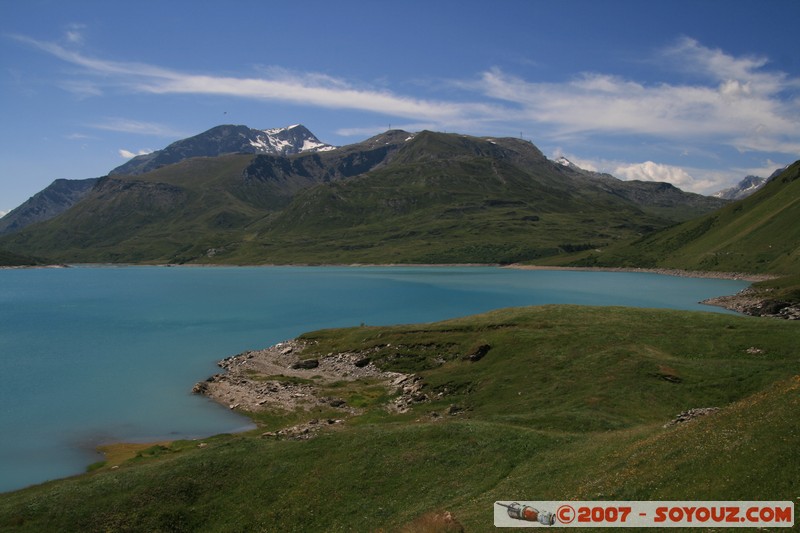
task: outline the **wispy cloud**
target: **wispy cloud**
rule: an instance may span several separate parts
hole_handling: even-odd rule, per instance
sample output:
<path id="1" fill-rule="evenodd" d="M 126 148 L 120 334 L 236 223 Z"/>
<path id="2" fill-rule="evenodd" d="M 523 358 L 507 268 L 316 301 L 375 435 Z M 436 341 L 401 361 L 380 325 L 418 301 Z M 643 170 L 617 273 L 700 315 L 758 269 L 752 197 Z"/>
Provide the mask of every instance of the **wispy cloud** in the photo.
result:
<path id="1" fill-rule="evenodd" d="M 602 133 L 621 135 L 637 134 L 677 139 L 709 138 L 742 151 L 769 151 L 793 154 L 800 153 L 800 100 L 790 96 L 800 85 L 800 80 L 790 78 L 784 73 L 764 70 L 766 58 L 739 58 L 705 47 L 691 39 L 681 39 L 678 43 L 662 52 L 662 57 L 668 58 L 706 81 L 692 85 L 663 83 L 650 84 L 602 73 L 584 73 L 571 80 L 560 83 L 530 82 L 496 69 L 487 70 L 473 87 L 489 97 L 517 106 L 519 114 L 534 122 L 549 125 L 558 139 Z"/>
<path id="2" fill-rule="evenodd" d="M 363 110 L 399 117 L 431 120 L 438 124 L 465 120 L 472 115 L 485 116 L 492 112 L 494 106 L 483 103 L 455 103 L 446 101 L 422 99 L 395 94 L 391 91 L 357 87 L 345 80 L 317 73 L 299 73 L 279 68 L 269 69 L 263 77 L 234 77 L 187 73 L 142 63 L 115 61 L 93 58 L 55 43 L 42 41 L 23 36 L 14 36 L 17 40 L 37 48 L 71 64 L 84 68 L 87 74 L 104 77 L 104 82 L 118 84 L 134 91 L 155 94 L 204 94 L 277 101 L 331 108 Z M 84 80 L 84 94 L 91 83 Z"/>
<path id="3" fill-rule="evenodd" d="M 103 122 L 88 124 L 91 128 L 108 131 L 165 137 L 179 137 L 186 136 L 186 134 L 163 124 L 135 120 L 116 117 L 110 118 Z"/>
<path id="4" fill-rule="evenodd" d="M 583 73 L 563 82 L 530 82 L 496 68 L 482 72 L 477 80 L 463 80 L 459 85 L 479 96 L 473 101 L 423 99 L 395 93 L 389 90 L 360 87 L 346 80 L 319 73 L 298 72 L 276 67 L 262 68 L 260 77 L 236 77 L 189 73 L 148 64 L 97 59 L 60 45 L 17 35 L 18 40 L 84 69 L 92 77 L 61 84 L 66 88 L 83 96 L 102 94 L 101 83 L 122 85 L 128 90 L 153 94 L 208 94 L 330 108 L 359 110 L 423 122 L 440 128 L 464 126 L 471 129 L 480 124 L 514 123 L 514 130 L 521 124 L 534 124 L 555 139 L 598 134 L 631 134 L 675 138 L 712 137 L 741 151 L 767 151 L 800 154 L 800 100 L 787 96 L 800 88 L 800 80 L 789 78 L 785 73 L 766 70 L 768 59 L 761 57 L 734 57 L 722 51 L 705 47 L 693 39 L 684 38 L 659 53 L 660 59 L 703 80 L 694 84 L 645 83 L 604 73 Z"/>
<path id="5" fill-rule="evenodd" d="M 65 38 L 69 43 L 78 45 L 84 43 L 84 31 L 87 27 L 83 24 L 79 23 L 69 23 L 65 31 Z"/>
<path id="6" fill-rule="evenodd" d="M 104 94 L 100 85 L 90 80 L 65 80 L 58 83 L 58 86 L 76 96 L 80 99 L 91 97 L 100 96 Z"/>
<path id="7" fill-rule="evenodd" d="M 75 132 L 77 133 L 72 133 L 65 136 L 66 139 L 71 140 L 84 140 L 92 138 L 90 135 L 85 134 Z"/>

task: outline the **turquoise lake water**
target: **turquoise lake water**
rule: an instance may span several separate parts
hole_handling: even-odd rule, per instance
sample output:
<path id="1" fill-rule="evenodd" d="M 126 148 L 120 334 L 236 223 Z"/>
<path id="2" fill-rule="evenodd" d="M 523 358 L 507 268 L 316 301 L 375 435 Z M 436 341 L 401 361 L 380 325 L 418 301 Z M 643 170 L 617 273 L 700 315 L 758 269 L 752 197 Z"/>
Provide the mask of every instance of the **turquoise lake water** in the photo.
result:
<path id="1" fill-rule="evenodd" d="M 2 374 L 0 401 L 0 492 L 83 472 L 87 465 L 103 459 L 94 449 L 100 443 L 200 437 L 249 428 L 249 421 L 202 397 L 190 394 L 194 383 L 220 371 L 215 361 L 245 350 L 262 348 L 318 328 L 427 322 L 472 314 L 502 307 L 558 303 L 651 307 L 726 312 L 696 303 L 710 297 L 735 293 L 749 284 L 741 281 L 683 278 L 644 273 L 618 273 L 562 271 L 529 271 L 484 267 L 79 267 L 64 269 L 0 270 L 0 359 Z"/>

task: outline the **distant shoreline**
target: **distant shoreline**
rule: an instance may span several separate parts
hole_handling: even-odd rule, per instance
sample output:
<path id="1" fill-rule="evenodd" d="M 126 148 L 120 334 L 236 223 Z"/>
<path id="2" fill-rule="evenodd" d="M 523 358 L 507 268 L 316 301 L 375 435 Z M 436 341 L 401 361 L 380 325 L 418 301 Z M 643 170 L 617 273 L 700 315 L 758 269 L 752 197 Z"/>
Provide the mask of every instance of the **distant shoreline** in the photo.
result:
<path id="1" fill-rule="evenodd" d="M 76 263 L 70 264 L 0 266 L 0 270 L 11 269 L 34 269 L 84 267 L 129 267 L 133 266 L 210 268 L 231 267 L 318 267 L 322 268 L 345 267 L 357 268 L 366 267 L 418 267 L 441 268 L 476 267 L 492 267 L 523 270 L 614 272 L 650 273 L 680 277 L 739 280 L 753 282 L 765 281 L 781 277 L 773 274 L 761 274 L 737 272 L 703 271 L 663 268 L 617 267 L 577 267 L 541 265 L 484 263 L 337 263 L 324 264 L 304 263 L 280 264 L 220 264 L 216 263 L 200 264 L 185 264 L 163 263 L 150 264 L 132 263 Z"/>
<path id="2" fill-rule="evenodd" d="M 174 267 L 195 268 L 239 268 L 243 267 L 268 268 L 294 267 L 335 268 L 368 268 L 373 267 L 396 268 L 433 268 L 488 267 L 522 270 L 555 271 L 645 273 L 690 278 L 717 279 L 757 282 L 779 278 L 781 276 L 770 274 L 760 274 L 737 272 L 703 271 L 663 268 L 613 267 L 575 267 L 520 264 L 516 263 L 503 265 L 495 263 L 437 263 L 433 264 L 417 263 L 342 263 L 320 264 L 303 263 L 287 264 L 255 264 L 243 265 L 221 264 L 173 264 L 169 263 L 151 264 L 121 263 L 75 263 L 67 264 L 17 266 L 1 266 L 0 270 L 9 269 L 27 269 L 86 267 L 108 268 L 144 266 L 166 268 Z M 760 316 L 762 308 L 770 302 L 750 287 L 734 295 L 727 295 L 705 300 L 699 303 L 724 308 L 741 314 Z"/>
<path id="3" fill-rule="evenodd" d="M 738 280 L 753 282 L 765 281 L 778 278 L 779 276 L 771 274 L 761 274 L 734 272 L 706 271 L 700 271 L 664 268 L 611 267 L 573 267 L 543 266 L 515 264 L 504 267 L 508 268 L 526 270 L 553 270 L 576 271 L 619 272 L 633 272 L 650 273 L 680 277 Z"/>

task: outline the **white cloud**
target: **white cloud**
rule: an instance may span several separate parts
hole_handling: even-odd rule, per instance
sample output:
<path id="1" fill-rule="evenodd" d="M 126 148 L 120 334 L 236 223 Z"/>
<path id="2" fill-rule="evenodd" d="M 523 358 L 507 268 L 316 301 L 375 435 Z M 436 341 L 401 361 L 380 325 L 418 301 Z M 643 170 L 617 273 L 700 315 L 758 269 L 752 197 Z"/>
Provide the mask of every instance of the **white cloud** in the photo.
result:
<path id="1" fill-rule="evenodd" d="M 118 152 L 121 157 L 128 159 L 135 157 L 139 155 L 146 155 L 153 152 L 150 150 L 140 150 L 135 153 L 125 149 L 119 149 Z"/>
<path id="2" fill-rule="evenodd" d="M 670 61 L 675 68 L 697 76 L 703 76 L 713 81 L 724 82 L 734 82 L 750 84 L 760 92 L 776 92 L 787 82 L 786 74 L 761 70 L 770 62 L 767 57 L 734 57 L 721 50 L 705 47 L 696 40 L 688 37 L 683 37 L 672 46 L 666 48 L 656 61 Z"/>
<path id="3" fill-rule="evenodd" d="M 58 86 L 80 98 L 84 98 L 98 96 L 102 96 L 104 93 L 101 87 L 97 84 L 89 80 L 66 80 L 58 83 Z"/>
<path id="4" fill-rule="evenodd" d="M 65 37 L 66 41 L 72 44 L 77 45 L 83 44 L 84 40 L 84 31 L 87 27 L 83 24 L 77 23 L 71 23 L 67 25 L 65 32 Z"/>
<path id="5" fill-rule="evenodd" d="M 84 140 L 92 138 L 91 136 L 85 134 L 79 133 L 72 133 L 67 135 L 66 134 L 66 139 L 71 140 Z"/>
<path id="6" fill-rule="evenodd" d="M 318 73 L 298 73 L 279 68 L 267 69 L 265 77 L 255 78 L 219 76 L 188 73 L 141 63 L 112 61 L 92 58 L 54 43 L 41 41 L 24 36 L 14 36 L 20 41 L 40 49 L 74 65 L 82 67 L 90 74 L 103 79 L 104 83 L 114 83 L 135 91 L 156 94 L 205 94 L 231 96 L 252 99 L 269 100 L 324 107 L 363 110 L 394 116 L 432 120 L 438 124 L 447 123 L 457 123 L 473 116 L 484 117 L 491 115 L 497 106 L 481 103 L 458 103 L 436 100 L 428 100 L 395 94 L 390 91 L 356 87 L 344 80 Z"/>
<path id="7" fill-rule="evenodd" d="M 676 139 L 709 138 L 742 151 L 769 151 L 796 154 L 800 151 L 800 100 L 791 96 L 800 88 L 800 79 L 791 79 L 785 73 L 765 70 L 766 58 L 736 57 L 704 47 L 692 39 L 683 39 L 660 55 L 705 80 L 697 84 L 643 83 L 603 73 L 584 73 L 571 80 L 559 83 L 530 82 L 496 69 L 484 71 L 479 82 L 470 86 L 489 97 L 516 105 L 519 113 L 531 121 L 551 125 L 555 137 L 572 138 L 600 133 L 648 135 Z"/>
<path id="8" fill-rule="evenodd" d="M 181 137 L 186 135 L 163 124 L 135 120 L 116 117 L 107 119 L 105 122 L 89 124 L 88 126 L 97 129 L 109 131 L 166 137 Z"/>
<path id="9" fill-rule="evenodd" d="M 646 161 L 642 163 L 621 164 L 612 170 L 611 174 L 619 178 L 627 180 L 656 181 L 670 183 L 685 191 L 709 193 L 716 191 L 722 185 L 723 179 L 720 175 L 715 176 L 708 174 L 702 177 L 694 176 L 681 167 Z"/>
<path id="10" fill-rule="evenodd" d="M 642 163 L 622 165 L 614 169 L 613 174 L 621 178 L 628 180 L 635 180 L 659 182 L 668 182 L 680 187 L 680 186 L 693 183 L 696 180 L 682 168 L 668 165 L 660 164 L 650 161 Z"/>
<path id="11" fill-rule="evenodd" d="M 581 168 L 592 171 L 611 174 L 619 179 L 670 183 L 685 191 L 709 195 L 737 183 L 748 174 L 765 176 L 770 174 L 781 165 L 777 165 L 772 169 L 770 164 L 766 164 L 764 168 L 771 168 L 768 173 L 760 172 L 750 172 L 751 169 L 737 169 L 721 170 L 671 165 L 651 161 L 639 162 L 618 161 L 603 159 L 586 159 L 567 153 L 560 149 L 556 149 L 553 153 L 553 159 L 563 156 Z"/>
<path id="12" fill-rule="evenodd" d="M 751 175 L 767 178 L 773 174 L 776 170 L 784 168 L 788 163 L 779 163 L 767 158 L 760 166 L 737 169 L 737 172 L 743 177 Z"/>
<path id="13" fill-rule="evenodd" d="M 797 102 L 783 101 L 773 92 L 760 91 L 769 84 L 750 81 L 726 80 L 714 86 L 660 84 L 651 86 L 605 74 L 585 74 L 566 83 L 531 83 L 495 69 L 483 73 L 480 86 L 487 96 L 515 103 L 529 120 L 552 125 L 555 136 L 565 138 L 596 133 L 649 135 L 676 139 L 707 138 L 713 137 L 719 142 L 733 146 L 740 150 L 800 152 L 800 106 Z"/>
<path id="14" fill-rule="evenodd" d="M 6 215 L 9 211 L 7 210 L 0 210 L 0 218 L 1 218 Z"/>

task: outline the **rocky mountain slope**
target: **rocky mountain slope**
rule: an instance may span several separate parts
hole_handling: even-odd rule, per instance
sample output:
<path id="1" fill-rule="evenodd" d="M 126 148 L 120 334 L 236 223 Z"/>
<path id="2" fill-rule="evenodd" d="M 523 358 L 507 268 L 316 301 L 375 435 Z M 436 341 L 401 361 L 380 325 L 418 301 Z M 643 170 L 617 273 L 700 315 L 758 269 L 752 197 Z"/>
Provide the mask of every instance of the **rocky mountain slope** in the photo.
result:
<path id="1" fill-rule="evenodd" d="M 304 152 L 323 152 L 336 148 L 320 141 L 308 129 L 301 125 L 263 130 L 252 129 L 246 126 L 222 125 L 187 139 L 176 141 L 165 148 L 148 154 L 135 157 L 124 164 L 110 171 L 109 175 L 138 175 L 194 157 L 211 157 L 235 153 L 289 155 Z M 0 219 L 0 235 L 18 231 L 28 225 L 50 219 L 65 211 L 89 194 L 100 177 L 82 180 L 58 179 L 49 186 Z"/>
<path id="2" fill-rule="evenodd" d="M 124 174 L 129 175 L 141 174 L 194 157 L 213 157 L 226 154 L 239 153 L 282 155 L 289 155 L 305 152 L 317 152 L 330 150 L 336 147 L 320 142 L 308 129 L 301 125 L 295 125 L 284 128 L 260 130 L 241 125 L 221 125 L 195 136 L 177 141 L 162 149 L 148 154 L 135 157 L 126 163 L 112 170 L 109 174 L 114 175 Z"/>
<path id="3" fill-rule="evenodd" d="M 749 175 L 744 178 L 734 186 L 720 191 L 712 195 L 713 197 L 731 200 L 740 200 L 749 196 L 759 190 L 768 182 L 785 171 L 788 166 L 779 168 L 772 173 L 769 177 L 765 178 L 753 175 Z"/>
<path id="4" fill-rule="evenodd" d="M 758 190 L 766 183 L 767 179 L 759 176 L 749 175 L 744 178 L 734 186 L 720 191 L 713 194 L 713 197 L 731 200 L 739 200 L 745 198 Z"/>
<path id="5" fill-rule="evenodd" d="M 620 181 L 610 176 L 593 175 L 550 161 L 531 142 L 510 138 L 485 138 L 430 132 L 413 134 L 395 129 L 358 143 L 335 149 L 315 144 L 299 126 L 284 130 L 307 150 L 289 155 L 252 153 L 266 148 L 247 137 L 247 127 L 222 126 L 130 162 L 99 181 L 82 202 L 53 220 L 17 232 L 0 243 L 17 253 L 45 256 L 64 262 L 118 261 L 260 263 L 349 262 L 515 262 L 598 248 L 640 236 L 718 207 L 723 201 L 682 192 L 668 184 Z"/>
<path id="6" fill-rule="evenodd" d="M 58 179 L 22 204 L 8 213 L 0 219 L 0 235 L 14 232 L 34 223 L 50 219 L 64 212 L 89 194 L 91 190 L 100 178 L 88 178 L 90 179 L 76 180 Z"/>

